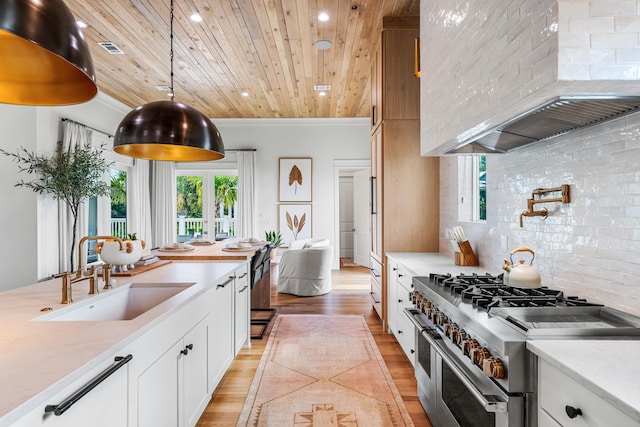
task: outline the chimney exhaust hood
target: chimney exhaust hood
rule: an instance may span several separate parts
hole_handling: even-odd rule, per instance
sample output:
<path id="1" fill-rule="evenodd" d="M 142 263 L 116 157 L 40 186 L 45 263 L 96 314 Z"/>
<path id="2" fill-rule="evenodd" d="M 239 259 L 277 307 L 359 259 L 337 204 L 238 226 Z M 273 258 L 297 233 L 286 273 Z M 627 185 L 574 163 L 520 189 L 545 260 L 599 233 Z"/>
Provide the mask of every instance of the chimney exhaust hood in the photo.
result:
<path id="1" fill-rule="evenodd" d="M 444 154 L 503 153 L 536 142 L 542 141 L 583 128 L 623 116 L 640 110 L 640 96 L 614 95 L 567 95 L 556 97 L 495 127 L 475 132 L 471 130 L 462 134 L 455 142 L 455 147 Z"/>

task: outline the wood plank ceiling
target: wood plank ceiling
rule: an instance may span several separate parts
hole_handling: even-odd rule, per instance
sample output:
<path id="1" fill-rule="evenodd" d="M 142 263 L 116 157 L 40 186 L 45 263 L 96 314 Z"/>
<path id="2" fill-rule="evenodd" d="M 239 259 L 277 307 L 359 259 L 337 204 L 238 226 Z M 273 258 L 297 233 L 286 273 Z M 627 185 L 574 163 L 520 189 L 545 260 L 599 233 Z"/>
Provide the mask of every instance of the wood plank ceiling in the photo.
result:
<path id="1" fill-rule="evenodd" d="M 415 16 L 419 14 L 419 0 L 174 0 L 174 79 L 175 99 L 199 110 L 211 118 L 276 118 L 369 117 L 370 94 L 369 87 L 371 52 L 375 46 L 384 16 Z M 76 17 L 89 25 L 83 31 L 90 47 L 100 91 L 132 107 L 169 98 L 155 86 L 170 85 L 170 0 L 64 0 Z M 124 55 L 111 55 L 97 43 L 110 41 L 123 51 Z M 317 40 L 330 40 L 334 45 L 325 51 L 313 47 Z M 314 85 L 332 85 L 323 98 L 314 89 Z M 317 18 L 321 10 L 329 14 L 330 20 L 321 23 Z M 200 23 L 193 22 L 190 17 L 195 11 L 204 18 Z"/>

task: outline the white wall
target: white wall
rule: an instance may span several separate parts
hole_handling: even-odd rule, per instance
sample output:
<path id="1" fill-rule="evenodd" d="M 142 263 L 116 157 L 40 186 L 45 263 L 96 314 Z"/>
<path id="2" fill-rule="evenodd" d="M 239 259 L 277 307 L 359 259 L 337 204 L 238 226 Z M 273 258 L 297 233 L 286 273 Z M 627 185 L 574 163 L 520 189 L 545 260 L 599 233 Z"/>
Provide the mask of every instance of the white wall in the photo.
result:
<path id="1" fill-rule="evenodd" d="M 5 203 L 0 209 L 3 226 L 3 243 L 0 247 L 0 266 L 3 272 L 3 279 L 0 283 L 0 291 L 29 284 L 57 273 L 58 260 L 57 255 L 57 206 L 50 196 L 39 196 L 27 188 L 15 188 L 14 184 L 20 180 L 28 181 L 32 178 L 24 173 L 18 173 L 18 168 L 8 157 L 0 156 L 0 193 Z M 4 136 L 0 147 L 10 152 L 15 152 L 19 146 L 43 154 L 52 152 L 59 137 L 59 118 L 68 118 L 113 134 L 118 124 L 129 108 L 100 93 L 96 98 L 86 103 L 74 106 L 62 107 L 23 107 L 0 104 L 0 127 Z"/>
<path id="2" fill-rule="evenodd" d="M 37 231 L 36 225 L 37 219 L 37 198 L 35 193 L 30 190 L 13 186 L 18 181 L 17 166 L 7 157 L 0 155 L 0 193 L 2 197 L 2 208 L 0 208 L 0 222 L 2 226 L 2 237 L 0 247 L 0 271 L 2 271 L 2 280 L 0 280 L 0 290 L 13 288 L 22 284 L 35 282 L 36 278 L 36 253 Z M 21 146 L 32 152 L 36 149 L 36 130 L 34 125 L 36 116 L 36 109 L 32 107 L 20 107 L 0 104 L 0 120 L 1 138 L 0 147 L 8 152 L 13 153 Z M 28 177 L 24 173 L 22 178 L 28 181 Z"/>
<path id="3" fill-rule="evenodd" d="M 365 119 L 212 119 L 221 133 L 226 148 L 256 148 L 257 204 L 258 219 L 257 224 L 259 237 L 263 237 L 266 230 L 278 230 L 278 170 L 280 157 L 312 157 L 312 236 L 329 238 L 333 247 L 337 251 L 334 240 L 335 226 L 335 202 L 334 159 L 369 159 L 369 139 L 370 135 L 369 120 Z"/>
<path id="4" fill-rule="evenodd" d="M 489 272 L 499 273 L 511 250 L 521 246 L 531 247 L 536 253 L 534 266 L 541 272 L 543 285 L 564 290 L 569 295 L 575 295 L 632 313 L 640 314 L 640 113 L 501 155 L 497 154 L 487 156 L 487 224 L 462 223 L 457 220 L 457 157 L 441 157 L 441 230 L 454 225 L 462 226 L 479 256 L 481 265 Z M 571 200 L 570 204 L 552 203 L 536 205 L 536 210 L 545 207 L 550 211 L 547 220 L 540 217 L 523 218 L 523 227 L 519 228 L 519 214 L 527 209 L 527 200 L 535 188 L 554 188 L 569 183 Z M 452 250 L 441 231 L 439 251 L 452 255 Z"/>

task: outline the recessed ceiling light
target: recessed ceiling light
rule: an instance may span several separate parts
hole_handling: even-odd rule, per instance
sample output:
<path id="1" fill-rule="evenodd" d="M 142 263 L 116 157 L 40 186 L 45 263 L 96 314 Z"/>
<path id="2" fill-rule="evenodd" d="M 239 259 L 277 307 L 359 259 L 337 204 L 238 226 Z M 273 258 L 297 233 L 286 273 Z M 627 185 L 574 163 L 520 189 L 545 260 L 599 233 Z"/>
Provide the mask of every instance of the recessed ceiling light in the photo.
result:
<path id="1" fill-rule="evenodd" d="M 78 27 L 83 29 L 88 27 L 88 25 L 84 22 L 80 20 L 76 20 L 76 23 Z"/>
<path id="2" fill-rule="evenodd" d="M 191 15 L 190 18 L 193 22 L 202 22 L 203 20 L 203 19 L 201 15 L 197 13 L 195 13 Z"/>
<path id="3" fill-rule="evenodd" d="M 324 50 L 328 49 L 332 47 L 332 42 L 328 40 L 319 40 L 318 42 L 317 40 L 314 44 L 315 47 L 320 50 Z"/>
<path id="4" fill-rule="evenodd" d="M 326 92 L 319 92 L 318 95 L 324 97 L 322 96 L 326 96 Z"/>
<path id="5" fill-rule="evenodd" d="M 323 22 L 328 21 L 330 19 L 329 15 L 325 12 L 321 12 L 318 16 L 318 20 L 322 21 Z"/>
<path id="6" fill-rule="evenodd" d="M 240 94 L 244 97 L 248 97 L 249 95 L 249 93 L 247 92 L 243 92 Z"/>

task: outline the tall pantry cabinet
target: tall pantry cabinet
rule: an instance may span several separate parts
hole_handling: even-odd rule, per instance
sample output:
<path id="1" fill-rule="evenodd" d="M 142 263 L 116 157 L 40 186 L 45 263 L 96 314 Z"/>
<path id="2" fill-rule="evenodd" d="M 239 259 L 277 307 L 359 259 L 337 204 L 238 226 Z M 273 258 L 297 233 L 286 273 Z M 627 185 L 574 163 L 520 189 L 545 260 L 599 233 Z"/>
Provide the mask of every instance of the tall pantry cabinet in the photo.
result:
<path id="1" fill-rule="evenodd" d="M 439 248 L 439 159 L 435 157 L 420 157 L 420 80 L 414 76 L 414 44 L 419 35 L 419 17 L 384 17 L 382 32 L 372 58 L 371 91 L 371 242 L 371 293 L 373 306 L 387 329 L 387 252 L 437 252 Z"/>

